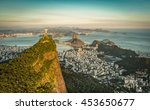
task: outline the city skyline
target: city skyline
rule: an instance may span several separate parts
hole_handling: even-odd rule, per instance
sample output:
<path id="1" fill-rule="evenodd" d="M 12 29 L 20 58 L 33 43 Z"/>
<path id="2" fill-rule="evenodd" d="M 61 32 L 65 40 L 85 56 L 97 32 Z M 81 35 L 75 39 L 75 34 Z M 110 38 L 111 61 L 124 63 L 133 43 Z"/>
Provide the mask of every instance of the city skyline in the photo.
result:
<path id="1" fill-rule="evenodd" d="M 150 6 L 150 1 L 148 0 L 114 0 L 80 0 L 38 0 L 40 1 L 32 0 L 1 0 L 0 3 L 0 28 L 22 27 L 26 27 L 55 26 L 69 26 L 84 27 L 117 28 L 150 28 L 150 12 L 149 14 Z"/>

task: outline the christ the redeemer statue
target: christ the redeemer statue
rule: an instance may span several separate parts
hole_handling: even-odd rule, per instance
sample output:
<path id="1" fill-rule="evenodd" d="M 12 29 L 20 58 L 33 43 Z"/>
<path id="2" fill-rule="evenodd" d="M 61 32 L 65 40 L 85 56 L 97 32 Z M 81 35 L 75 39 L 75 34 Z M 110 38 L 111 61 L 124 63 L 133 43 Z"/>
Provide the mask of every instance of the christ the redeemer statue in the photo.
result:
<path id="1" fill-rule="evenodd" d="M 44 29 L 44 38 L 48 38 L 48 29 Z"/>
<path id="2" fill-rule="evenodd" d="M 48 29 L 44 29 L 46 35 L 47 32 L 48 34 Z"/>

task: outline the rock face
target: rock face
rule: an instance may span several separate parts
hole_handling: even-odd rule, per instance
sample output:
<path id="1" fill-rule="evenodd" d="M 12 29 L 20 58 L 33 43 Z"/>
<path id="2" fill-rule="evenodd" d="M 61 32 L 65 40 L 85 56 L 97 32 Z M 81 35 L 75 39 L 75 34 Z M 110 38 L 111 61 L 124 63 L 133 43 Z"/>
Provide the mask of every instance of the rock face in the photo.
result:
<path id="1" fill-rule="evenodd" d="M 56 46 L 52 38 L 46 37 L 44 37 L 40 39 L 40 41 L 30 48 L 26 50 L 16 58 L 12 60 L 11 59 L 8 63 L 0 64 L 0 92 L 52 92 L 56 93 L 63 92 L 67 92 L 64 80 L 62 74 L 57 55 Z"/>

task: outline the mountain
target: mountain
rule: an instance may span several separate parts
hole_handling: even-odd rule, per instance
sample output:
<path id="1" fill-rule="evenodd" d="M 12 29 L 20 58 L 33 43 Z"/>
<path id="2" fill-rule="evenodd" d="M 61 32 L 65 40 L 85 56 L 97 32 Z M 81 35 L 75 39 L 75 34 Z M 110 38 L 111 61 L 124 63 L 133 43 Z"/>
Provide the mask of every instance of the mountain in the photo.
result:
<path id="1" fill-rule="evenodd" d="M 84 44 L 84 42 L 78 38 L 77 34 L 75 33 L 72 34 L 72 39 L 64 42 L 64 44 L 69 45 L 75 48 L 78 48 L 83 46 Z"/>
<path id="2" fill-rule="evenodd" d="M 27 49 L 16 58 L 12 60 L 11 59 L 8 63 L 0 64 L 0 92 L 14 92 L 12 93 L 21 92 L 25 92 L 29 93 L 42 92 L 67 92 L 64 80 L 62 74 L 57 55 L 56 46 L 52 38 L 47 35 L 42 38 L 34 45 L 31 48 Z"/>
<path id="3" fill-rule="evenodd" d="M 70 40 L 65 42 L 65 44 L 69 45 L 76 48 L 76 47 L 79 48 L 77 47 L 82 47 L 84 44 L 84 42 L 79 39 L 72 39 Z"/>
<path id="4" fill-rule="evenodd" d="M 135 51 L 127 49 L 124 49 L 119 47 L 113 42 L 107 39 L 106 39 L 102 41 L 94 40 L 92 44 L 91 45 L 91 46 L 95 46 L 94 47 L 98 45 L 97 51 L 102 51 L 106 54 L 104 55 L 108 55 L 121 58 L 122 60 L 116 62 L 114 63 L 119 65 L 119 66 L 124 68 L 125 70 L 126 68 L 126 72 L 123 73 L 123 75 L 132 75 L 136 73 L 138 71 L 145 71 L 145 69 L 150 76 L 150 58 L 140 57 L 138 55 Z M 98 55 L 99 58 L 103 57 L 102 55 Z"/>
<path id="5" fill-rule="evenodd" d="M 119 57 L 121 58 L 126 57 L 137 57 L 138 56 L 135 51 L 130 50 L 128 49 L 124 49 L 119 47 L 113 42 L 107 39 L 106 39 L 102 41 L 94 40 L 92 44 L 91 45 L 91 46 L 95 46 L 98 45 L 98 47 L 97 51 L 102 51 L 107 55 L 109 55 Z"/>

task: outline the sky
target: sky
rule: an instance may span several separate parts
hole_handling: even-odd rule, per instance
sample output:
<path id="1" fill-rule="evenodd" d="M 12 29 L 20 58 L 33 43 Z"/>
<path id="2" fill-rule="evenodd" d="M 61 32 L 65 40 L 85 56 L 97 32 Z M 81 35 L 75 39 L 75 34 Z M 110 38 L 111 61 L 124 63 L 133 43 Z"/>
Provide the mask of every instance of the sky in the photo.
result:
<path id="1" fill-rule="evenodd" d="M 81 27 L 85 27 L 116 28 L 150 28 L 150 0 L 0 0 L 0 28 L 26 27 L 36 27 L 49 26 L 47 27 L 54 26 L 64 26 Z"/>

